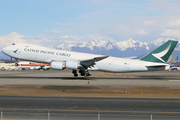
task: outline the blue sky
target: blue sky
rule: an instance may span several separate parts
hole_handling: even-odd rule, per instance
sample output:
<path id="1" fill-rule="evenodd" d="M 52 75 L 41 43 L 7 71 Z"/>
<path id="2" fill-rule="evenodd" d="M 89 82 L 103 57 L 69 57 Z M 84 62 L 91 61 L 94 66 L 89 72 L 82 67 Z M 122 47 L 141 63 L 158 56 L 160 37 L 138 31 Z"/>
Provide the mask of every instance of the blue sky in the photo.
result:
<path id="1" fill-rule="evenodd" d="M 89 41 L 94 39 L 103 40 L 111 40 L 122 41 L 126 40 L 130 38 L 144 42 L 147 41 L 151 41 L 155 40 L 159 38 L 169 38 L 180 39 L 180 1 L 176 0 L 108 0 L 0 0 L 0 43 L 1 41 L 0 48 L 9 45 L 13 42 L 23 42 L 37 44 L 45 46 L 57 45 L 65 42 L 70 43 L 76 43 L 80 41 Z"/>

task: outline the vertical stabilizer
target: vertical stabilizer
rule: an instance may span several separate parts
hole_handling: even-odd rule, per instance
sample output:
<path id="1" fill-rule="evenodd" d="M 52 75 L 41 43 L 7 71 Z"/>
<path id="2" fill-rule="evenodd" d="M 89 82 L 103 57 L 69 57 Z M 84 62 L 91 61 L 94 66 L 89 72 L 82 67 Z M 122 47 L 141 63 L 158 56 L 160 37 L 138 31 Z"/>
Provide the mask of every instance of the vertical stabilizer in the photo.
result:
<path id="1" fill-rule="evenodd" d="M 144 61 L 153 62 L 163 63 L 167 62 L 167 61 L 169 58 L 171 54 L 176 46 L 178 42 L 179 41 L 170 40 L 168 41 L 162 45 L 160 46 L 156 49 L 150 53 L 141 58 L 140 60 Z"/>

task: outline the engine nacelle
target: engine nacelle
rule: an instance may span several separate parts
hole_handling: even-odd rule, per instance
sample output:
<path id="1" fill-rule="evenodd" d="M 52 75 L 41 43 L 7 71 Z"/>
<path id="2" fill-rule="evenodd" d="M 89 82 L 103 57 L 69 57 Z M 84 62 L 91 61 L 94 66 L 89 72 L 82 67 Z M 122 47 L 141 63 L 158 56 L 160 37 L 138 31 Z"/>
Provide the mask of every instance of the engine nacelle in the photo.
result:
<path id="1" fill-rule="evenodd" d="M 54 69 L 63 70 L 65 67 L 65 63 L 60 61 L 52 61 L 51 64 L 51 68 Z"/>
<path id="2" fill-rule="evenodd" d="M 78 61 L 66 61 L 66 68 L 75 70 L 79 68 L 80 66 L 80 62 Z"/>

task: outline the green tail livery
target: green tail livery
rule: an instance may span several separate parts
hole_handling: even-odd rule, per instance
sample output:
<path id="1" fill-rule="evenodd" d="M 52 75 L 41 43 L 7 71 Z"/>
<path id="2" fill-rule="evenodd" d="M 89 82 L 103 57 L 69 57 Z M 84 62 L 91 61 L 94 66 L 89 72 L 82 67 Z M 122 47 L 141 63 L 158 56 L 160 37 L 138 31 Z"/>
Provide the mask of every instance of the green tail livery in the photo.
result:
<path id="1" fill-rule="evenodd" d="M 150 53 L 146 55 L 142 58 L 140 60 L 144 61 L 153 62 L 163 63 L 167 62 L 167 61 L 169 58 L 171 54 L 176 46 L 178 42 L 179 41 L 170 40 L 168 41 L 162 45 L 160 46 L 156 49 Z"/>

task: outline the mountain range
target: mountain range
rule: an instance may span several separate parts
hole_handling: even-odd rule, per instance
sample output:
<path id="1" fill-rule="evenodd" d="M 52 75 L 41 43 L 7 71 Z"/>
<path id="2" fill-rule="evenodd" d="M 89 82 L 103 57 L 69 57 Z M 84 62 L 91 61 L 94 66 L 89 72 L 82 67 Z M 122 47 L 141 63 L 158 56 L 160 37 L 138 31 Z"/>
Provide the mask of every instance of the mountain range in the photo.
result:
<path id="1" fill-rule="evenodd" d="M 105 55 L 117 57 L 133 57 L 140 58 L 144 56 L 146 54 L 150 52 L 162 44 L 169 40 L 171 38 L 160 38 L 158 39 L 153 41 L 147 42 L 142 42 L 137 40 L 131 39 L 129 39 L 125 41 L 118 41 L 112 40 L 102 41 L 95 39 L 91 41 L 87 41 L 79 42 L 75 44 L 68 43 L 64 43 L 59 45 L 54 46 L 50 46 L 50 48 L 54 49 L 63 50 L 73 51 L 80 52 L 88 53 Z M 177 46 L 172 54 L 173 56 L 177 56 L 180 57 L 180 41 L 179 41 Z M 0 55 L 1 59 L 8 59 L 8 57 L 1 52 L 0 51 Z M 171 39 L 171 40 L 175 40 L 173 39 Z"/>
<path id="2" fill-rule="evenodd" d="M 143 57 L 145 55 L 155 49 L 162 44 L 169 40 L 170 38 L 159 38 L 159 39 L 149 42 L 141 42 L 137 40 L 131 39 L 129 39 L 125 41 L 116 41 L 112 40 L 102 41 L 95 39 L 91 41 L 88 41 L 80 42 L 76 44 L 71 44 L 65 43 L 55 46 L 50 46 L 50 48 L 62 50 L 66 50 L 71 51 L 81 52 L 88 53 L 105 55 L 117 57 L 130 57 L 137 56 L 137 58 Z M 172 55 L 174 56 L 178 56 L 180 52 L 180 40 L 174 51 Z M 174 40 L 174 39 L 170 39 L 172 40 Z"/>

